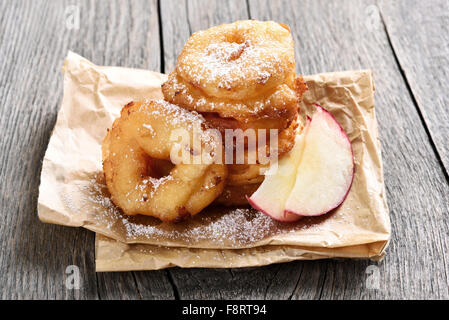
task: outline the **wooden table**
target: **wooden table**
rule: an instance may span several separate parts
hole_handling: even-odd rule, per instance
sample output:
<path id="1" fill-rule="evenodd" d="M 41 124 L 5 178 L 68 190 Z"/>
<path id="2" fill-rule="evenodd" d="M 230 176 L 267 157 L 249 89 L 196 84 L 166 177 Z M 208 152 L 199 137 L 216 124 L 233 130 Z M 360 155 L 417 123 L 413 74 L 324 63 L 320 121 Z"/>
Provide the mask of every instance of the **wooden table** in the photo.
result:
<path id="1" fill-rule="evenodd" d="M 2 0 L 0 4 L 0 103 L 1 112 L 0 165 L 0 297 L 5 299 L 28 298 L 59 299 L 214 299 L 226 298 L 293 299 L 449 298 L 449 218 L 449 101 L 447 91 L 449 64 L 449 10 L 447 1 L 274 1 L 270 0 L 226 1 L 195 0 L 79 1 L 22 1 Z M 270 19 L 287 24 L 291 27 L 296 43 L 297 70 L 303 74 L 363 68 L 373 68 L 377 92 L 375 98 L 382 146 L 386 186 L 393 232 L 386 258 L 380 263 L 362 260 L 330 260 L 284 263 L 257 268 L 233 269 L 172 269 L 150 272 L 94 273 L 94 234 L 84 229 L 43 224 L 38 219 L 36 210 L 41 163 L 54 124 L 63 93 L 61 66 L 69 49 L 100 65 L 114 65 L 168 72 L 173 69 L 178 54 L 191 33 L 218 24 L 247 18 Z M 71 290 L 65 286 L 66 267 L 73 264 L 80 268 L 81 289 Z M 378 289 L 372 286 L 373 275 L 378 278 Z"/>

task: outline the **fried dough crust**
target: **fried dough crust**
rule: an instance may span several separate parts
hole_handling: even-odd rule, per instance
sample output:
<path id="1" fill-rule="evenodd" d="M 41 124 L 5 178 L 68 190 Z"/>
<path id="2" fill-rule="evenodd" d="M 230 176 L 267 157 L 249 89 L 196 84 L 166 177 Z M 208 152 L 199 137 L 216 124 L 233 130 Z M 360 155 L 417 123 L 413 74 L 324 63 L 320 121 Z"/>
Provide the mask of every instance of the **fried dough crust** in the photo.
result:
<path id="1" fill-rule="evenodd" d="M 131 102 L 122 109 L 120 117 L 115 120 L 102 145 L 103 166 L 107 187 L 111 194 L 112 201 L 128 215 L 134 215 L 139 214 L 152 216 L 165 221 L 178 221 L 196 214 L 215 200 L 221 193 L 225 185 L 227 176 L 227 165 L 212 163 L 193 164 L 189 163 L 181 163 L 174 166 L 167 175 L 161 176 L 152 163 L 162 160 L 170 160 L 170 153 L 175 143 L 171 138 L 171 134 L 174 130 L 183 129 L 188 131 L 192 140 L 197 129 L 200 135 L 204 133 L 204 120 L 201 116 L 161 100 L 150 100 L 142 102 Z M 192 154 L 206 150 L 205 145 L 209 142 L 201 140 L 201 150 L 191 149 Z"/>

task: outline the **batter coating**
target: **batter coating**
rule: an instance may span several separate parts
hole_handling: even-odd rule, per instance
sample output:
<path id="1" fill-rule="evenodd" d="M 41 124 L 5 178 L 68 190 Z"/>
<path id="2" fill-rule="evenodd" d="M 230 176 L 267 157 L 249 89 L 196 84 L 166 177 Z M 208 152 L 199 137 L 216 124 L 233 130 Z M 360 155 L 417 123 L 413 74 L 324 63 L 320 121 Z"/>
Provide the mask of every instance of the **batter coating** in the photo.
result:
<path id="1" fill-rule="evenodd" d="M 187 42 L 178 59 L 176 69 L 170 74 L 167 82 L 163 84 L 162 88 L 165 99 L 184 108 L 202 113 L 216 112 L 221 118 L 232 118 L 238 121 L 240 128 L 263 128 L 284 130 L 298 114 L 299 100 L 305 86 L 301 78 L 296 77 L 293 40 L 288 27 L 274 22 L 263 22 L 251 20 L 218 26 L 193 34 Z"/>
<path id="2" fill-rule="evenodd" d="M 179 221 L 191 215 L 195 215 L 212 202 L 220 195 L 225 185 L 227 174 L 227 165 L 201 162 L 201 164 L 181 163 L 171 168 L 169 174 L 162 176 L 152 165 L 160 159 L 170 160 L 170 153 L 176 142 L 170 137 L 173 131 L 179 129 L 187 129 L 192 139 L 197 129 L 200 134 L 205 134 L 203 127 L 205 121 L 200 115 L 193 113 L 161 100 L 150 100 L 143 102 L 130 103 L 122 109 L 120 118 L 116 119 L 108 133 L 102 145 L 103 160 L 103 169 L 105 174 L 107 187 L 111 194 L 112 201 L 128 215 L 142 214 L 156 217 L 164 221 Z M 190 151 L 192 155 L 210 150 L 205 145 L 212 142 L 207 140 L 201 140 L 201 150 L 196 150 L 193 144 Z"/>
<path id="3" fill-rule="evenodd" d="M 228 175 L 228 185 L 236 186 L 240 186 L 248 184 L 261 183 L 264 179 L 263 173 L 268 169 L 269 163 L 261 164 L 256 156 L 258 163 L 248 163 L 248 159 L 250 150 L 246 150 L 245 159 L 245 164 L 232 164 L 228 165 L 229 174 Z M 295 136 L 304 128 L 298 124 L 298 120 L 296 118 L 288 128 L 280 132 L 278 136 L 278 145 L 277 149 L 278 159 L 290 151 L 293 147 L 295 143 Z M 266 151 L 267 157 L 270 152 L 270 142 L 269 137 L 267 137 Z"/>

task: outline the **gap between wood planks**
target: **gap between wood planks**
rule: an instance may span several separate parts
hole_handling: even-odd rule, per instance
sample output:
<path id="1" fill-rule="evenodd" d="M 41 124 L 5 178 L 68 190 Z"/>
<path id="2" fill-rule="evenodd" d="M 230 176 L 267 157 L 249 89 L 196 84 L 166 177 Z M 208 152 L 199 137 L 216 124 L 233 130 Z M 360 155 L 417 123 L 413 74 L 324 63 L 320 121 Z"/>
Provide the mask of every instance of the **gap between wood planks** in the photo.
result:
<path id="1" fill-rule="evenodd" d="M 381 6 L 376 6 L 378 7 L 381 20 L 387 39 L 389 45 L 392 51 L 394 58 L 405 84 L 415 108 L 416 109 L 421 122 L 428 137 L 429 138 L 431 147 L 439 164 L 441 167 L 447 183 L 449 184 L 449 174 L 445 166 L 441 156 L 431 134 L 430 130 L 425 120 L 416 98 L 414 94 L 404 69 L 401 64 L 398 57 L 389 34 L 386 21 L 383 14 Z"/>
<path id="2" fill-rule="evenodd" d="M 157 0 L 157 11 L 158 21 L 159 35 L 160 59 L 160 71 L 161 73 L 165 73 L 165 67 L 164 50 L 164 46 L 162 24 L 161 4 L 160 3 L 161 0 Z"/>
<path id="3" fill-rule="evenodd" d="M 98 272 L 95 272 L 96 286 L 97 292 L 97 296 L 98 300 L 102 300 L 100 294 L 99 281 L 98 276 Z"/>
<path id="4" fill-rule="evenodd" d="M 161 0 L 157 0 L 157 8 L 160 46 L 161 66 L 160 72 L 164 73 L 166 72 L 165 68 L 166 64 L 165 61 L 163 28 L 164 28 L 162 15 L 161 8 Z M 174 277 L 171 270 L 169 268 L 165 270 L 169 282 L 172 288 L 175 300 L 181 300 L 180 291 L 177 285 Z M 329 261 L 325 261 L 326 268 L 325 266 L 324 274 L 319 290 L 318 300 L 321 299 L 326 281 L 327 276 L 329 267 Z M 289 295 L 287 299 L 292 299 L 297 291 L 300 281 L 302 273 L 304 266 L 302 267 L 298 279 L 295 285 Z M 187 0 L 185 3 L 185 8 L 187 15 L 187 25 L 190 35 L 192 34 L 193 30 L 188 14 L 189 10 L 189 5 Z M 250 8 L 250 4 L 248 0 L 245 0 L 247 15 L 247 19 L 252 19 Z M 227 269 L 232 275 L 232 268 Z M 138 287 L 137 282 L 135 287 Z M 135 281 L 136 279 L 135 275 L 134 277 Z M 267 288 L 268 290 L 269 284 Z"/>
<path id="5" fill-rule="evenodd" d="M 416 109 L 420 120 L 430 141 L 431 147 L 439 164 L 444 168 L 443 170 L 446 181 L 449 183 L 449 176 L 443 163 L 442 158 L 433 140 L 428 126 L 419 107 L 419 105 L 413 92 L 404 70 L 399 60 L 388 31 L 387 25 L 380 7 L 378 5 L 384 31 L 386 35 L 388 43 L 392 51 L 396 63 L 400 72 L 401 76 L 405 83 L 407 90 Z M 164 39 L 163 34 L 163 24 L 161 10 L 161 0 L 157 0 L 157 9 L 160 46 L 160 57 L 161 72 L 165 73 Z M 180 300 L 180 293 L 172 273 L 170 269 L 166 269 L 165 272 L 173 291 L 173 295 L 176 300 Z M 326 261 L 325 266 L 323 279 L 320 287 L 319 294 L 317 298 L 321 300 L 329 269 L 329 265 L 330 261 Z M 245 0 L 248 18 L 251 19 L 250 5 L 248 0 Z M 298 281 L 291 293 L 289 297 L 291 299 L 296 291 L 300 282 L 301 274 L 300 275 Z M 142 296 L 139 291 L 135 272 L 132 272 L 135 284 L 140 297 L 142 300 Z M 190 35 L 192 32 L 192 27 L 188 18 L 186 18 Z M 189 9 L 188 2 L 186 0 L 185 9 L 188 13 Z M 227 269 L 230 271 L 233 269 Z"/>
<path id="6" fill-rule="evenodd" d="M 133 270 L 132 275 L 133 279 L 136 286 L 136 289 L 140 300 L 144 299 L 142 297 L 141 291 L 140 293 L 139 287 L 137 281 L 136 275 L 134 271 Z"/>
<path id="7" fill-rule="evenodd" d="M 160 72 L 165 74 L 165 69 L 164 48 L 164 41 L 162 25 L 161 2 L 161 0 L 157 0 L 157 10 L 159 35 L 160 59 Z M 178 289 L 174 281 L 173 276 L 170 271 L 171 270 L 166 269 L 166 274 L 168 281 L 172 287 L 173 293 L 175 300 L 180 300 L 179 293 Z M 142 296 L 139 291 L 138 286 L 137 280 L 134 272 L 132 272 L 136 287 L 139 294 L 141 300 Z M 190 31 L 190 24 L 189 29 Z"/>
<path id="8" fill-rule="evenodd" d="M 166 269 L 166 274 L 170 284 L 172 287 L 173 293 L 175 300 L 180 300 L 179 291 L 175 283 L 172 275 L 169 269 Z"/>

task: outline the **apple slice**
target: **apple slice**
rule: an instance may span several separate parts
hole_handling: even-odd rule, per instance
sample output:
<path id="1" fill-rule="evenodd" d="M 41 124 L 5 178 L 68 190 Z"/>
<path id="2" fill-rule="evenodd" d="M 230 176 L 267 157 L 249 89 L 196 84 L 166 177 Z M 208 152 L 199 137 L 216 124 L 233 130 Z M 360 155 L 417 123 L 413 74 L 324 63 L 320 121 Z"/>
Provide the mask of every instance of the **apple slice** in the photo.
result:
<path id="1" fill-rule="evenodd" d="M 305 140 L 305 144 L 303 154 L 297 170 L 295 183 L 285 205 L 286 214 L 296 214 L 302 216 L 315 216 L 324 214 L 337 207 L 343 202 L 347 195 L 352 184 L 354 173 L 354 163 L 352 147 L 347 135 L 332 115 L 320 106 L 317 105 L 317 109 L 312 118 Z"/>
<path id="2" fill-rule="evenodd" d="M 285 203 L 292 190 L 296 180 L 296 176 L 297 168 L 300 162 L 303 153 L 305 137 L 310 123 L 309 117 L 301 134 L 295 136 L 295 145 L 289 153 L 282 157 L 276 165 L 271 165 L 265 175 L 265 179 L 256 191 L 248 200 L 251 206 L 278 221 L 291 222 L 299 220 L 301 217 L 295 214 L 290 214 L 285 212 Z"/>

